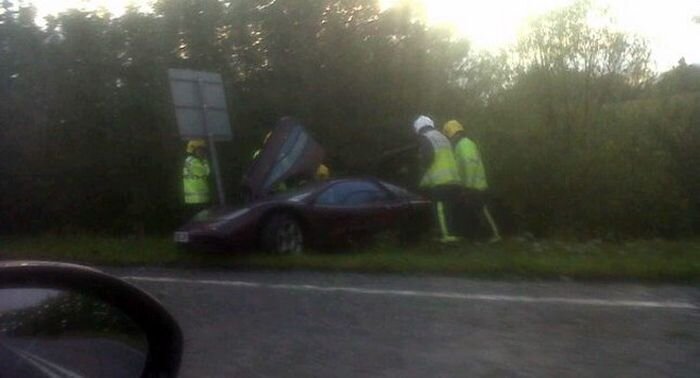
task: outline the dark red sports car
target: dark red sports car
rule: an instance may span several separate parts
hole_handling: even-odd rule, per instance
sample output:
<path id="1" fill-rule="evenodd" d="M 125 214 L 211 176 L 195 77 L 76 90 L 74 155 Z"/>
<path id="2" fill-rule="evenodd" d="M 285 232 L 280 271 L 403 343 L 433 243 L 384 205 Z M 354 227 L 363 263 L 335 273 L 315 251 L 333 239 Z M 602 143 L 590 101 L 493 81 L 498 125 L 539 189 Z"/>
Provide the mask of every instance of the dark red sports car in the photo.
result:
<path id="1" fill-rule="evenodd" d="M 257 246 L 269 251 L 284 253 L 298 253 L 308 244 L 337 242 L 355 237 L 364 237 L 387 230 L 396 229 L 404 239 L 414 238 L 422 231 L 429 229 L 431 215 L 429 201 L 402 188 L 373 178 L 357 178 L 339 179 L 322 182 L 313 182 L 313 176 L 324 157 L 323 150 L 299 123 L 290 118 L 284 118 L 278 123 L 244 178 L 244 190 L 251 203 L 239 208 L 214 208 L 201 212 L 188 223 L 175 232 L 175 243 L 190 247 L 206 247 L 225 248 L 247 246 Z M 295 190 L 281 191 L 281 187 L 298 186 Z"/>
<path id="2" fill-rule="evenodd" d="M 282 253 L 299 253 L 309 244 L 321 244 L 341 242 L 353 238 L 361 238 L 387 230 L 397 230 L 401 238 L 408 240 L 429 229 L 431 213 L 428 201 L 404 189 L 379 180 L 368 178 L 353 178 L 332 180 L 307 186 L 298 190 L 282 193 L 237 209 L 214 209 L 202 212 L 175 233 L 175 241 L 184 246 L 211 249 L 221 249 L 245 246 L 258 246 L 268 251 Z"/>

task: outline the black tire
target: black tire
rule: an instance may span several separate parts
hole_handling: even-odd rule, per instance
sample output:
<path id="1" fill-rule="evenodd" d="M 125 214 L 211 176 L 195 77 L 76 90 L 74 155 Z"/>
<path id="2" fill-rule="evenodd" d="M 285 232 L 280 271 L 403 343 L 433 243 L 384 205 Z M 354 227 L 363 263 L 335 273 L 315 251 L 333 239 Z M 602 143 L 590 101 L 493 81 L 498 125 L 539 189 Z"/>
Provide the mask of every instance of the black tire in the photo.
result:
<path id="1" fill-rule="evenodd" d="M 266 251 L 281 254 L 301 254 L 303 250 L 304 237 L 302 227 L 296 218 L 287 214 L 277 214 L 271 216 L 264 225 L 260 236 L 261 247 Z"/>

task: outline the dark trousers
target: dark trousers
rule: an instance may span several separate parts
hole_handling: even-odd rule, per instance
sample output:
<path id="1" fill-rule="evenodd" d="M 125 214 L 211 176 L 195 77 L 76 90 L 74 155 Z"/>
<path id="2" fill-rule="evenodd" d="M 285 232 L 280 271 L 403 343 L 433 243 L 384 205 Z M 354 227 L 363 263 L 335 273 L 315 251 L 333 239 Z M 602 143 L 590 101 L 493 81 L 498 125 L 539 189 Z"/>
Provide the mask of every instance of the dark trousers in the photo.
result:
<path id="1" fill-rule="evenodd" d="M 482 219 L 484 216 L 484 207 L 487 203 L 487 195 L 485 192 L 466 188 L 460 188 L 459 195 L 454 207 L 454 228 L 457 235 L 467 238 L 478 238 L 484 236 L 484 227 L 482 227 Z"/>

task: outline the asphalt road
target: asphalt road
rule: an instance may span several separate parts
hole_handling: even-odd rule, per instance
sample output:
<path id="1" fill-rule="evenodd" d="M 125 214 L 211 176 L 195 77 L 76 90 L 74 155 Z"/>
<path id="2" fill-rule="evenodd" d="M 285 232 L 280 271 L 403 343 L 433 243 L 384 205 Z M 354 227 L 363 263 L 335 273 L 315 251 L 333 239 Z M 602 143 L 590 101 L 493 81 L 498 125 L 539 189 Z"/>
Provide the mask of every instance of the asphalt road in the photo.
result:
<path id="1" fill-rule="evenodd" d="M 178 320 L 184 331 L 185 345 L 181 377 L 570 377 L 700 377 L 700 288 L 627 284 L 586 284 L 559 282 L 541 283 L 472 281 L 452 278 L 413 277 L 343 274 L 210 272 L 174 270 L 131 269 L 110 271 L 121 276 L 131 276 L 130 281 L 158 297 Z"/>

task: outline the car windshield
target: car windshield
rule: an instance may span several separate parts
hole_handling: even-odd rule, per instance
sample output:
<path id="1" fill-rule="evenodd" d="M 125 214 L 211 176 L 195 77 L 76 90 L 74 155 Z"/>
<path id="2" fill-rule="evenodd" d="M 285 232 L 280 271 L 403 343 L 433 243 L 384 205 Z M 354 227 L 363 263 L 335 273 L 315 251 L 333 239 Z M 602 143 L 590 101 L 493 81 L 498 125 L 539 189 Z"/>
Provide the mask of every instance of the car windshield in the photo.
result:
<path id="1" fill-rule="evenodd" d="M 700 0 L 0 0 L 0 260 L 48 260 L 102 267 L 155 296 L 181 323 L 186 343 L 181 365 L 183 377 L 599 377 L 700 377 Z M 9 357 L 52 376 L 92 376 L 72 369 L 58 337 L 49 348 L 17 353 L 0 336 L 0 378 Z M 23 321 L 15 313 L 6 324 Z"/>
<path id="2" fill-rule="evenodd" d="M 331 185 L 320 194 L 316 200 L 316 205 L 331 206 L 344 206 L 351 207 L 372 204 L 384 201 L 389 198 L 388 194 L 376 184 L 372 182 L 360 180 L 351 180 L 347 181 L 342 181 Z"/>

